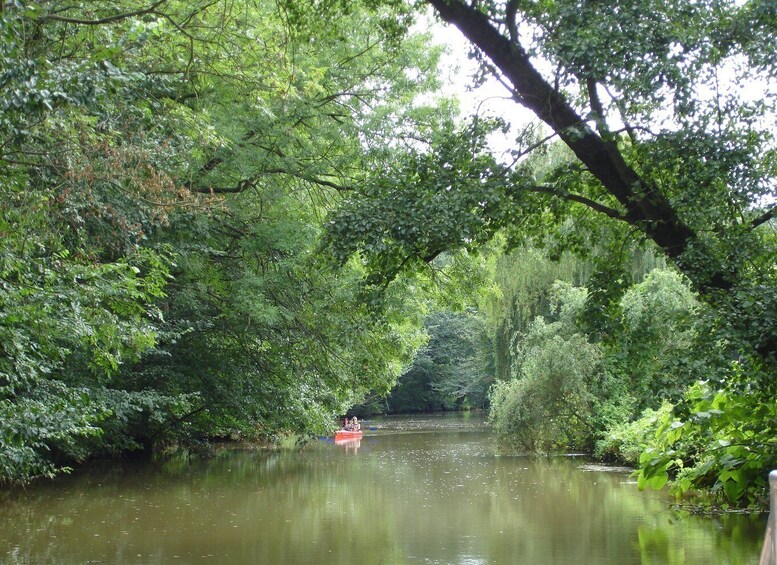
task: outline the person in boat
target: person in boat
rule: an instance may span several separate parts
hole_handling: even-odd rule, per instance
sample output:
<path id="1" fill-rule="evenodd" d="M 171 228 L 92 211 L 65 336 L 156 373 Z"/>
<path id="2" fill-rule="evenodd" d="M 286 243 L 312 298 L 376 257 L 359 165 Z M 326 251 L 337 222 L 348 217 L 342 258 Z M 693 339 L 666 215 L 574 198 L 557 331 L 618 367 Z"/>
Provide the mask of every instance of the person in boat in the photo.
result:
<path id="1" fill-rule="evenodd" d="M 345 431 L 360 431 L 360 425 L 358 421 L 358 418 L 354 416 L 350 421 L 348 418 L 345 419 L 343 429 Z"/>

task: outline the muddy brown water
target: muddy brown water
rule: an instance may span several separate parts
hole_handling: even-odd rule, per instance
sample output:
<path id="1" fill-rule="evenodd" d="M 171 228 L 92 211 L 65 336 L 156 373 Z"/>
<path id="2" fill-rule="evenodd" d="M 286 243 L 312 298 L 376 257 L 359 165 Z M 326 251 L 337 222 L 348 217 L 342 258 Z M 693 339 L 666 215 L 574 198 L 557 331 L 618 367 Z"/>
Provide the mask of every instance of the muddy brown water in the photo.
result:
<path id="1" fill-rule="evenodd" d="M 738 515 L 711 518 L 677 514 L 663 492 L 639 492 L 627 469 L 610 469 L 573 456 L 544 459 L 497 456 L 493 436 L 480 414 L 445 415 L 379 418 L 367 423 L 363 440 L 342 444 L 320 439 L 301 451 L 271 452 L 246 449 L 222 449 L 212 458 L 180 458 L 94 469 L 0 497 L 0 563 L 113 563 L 130 564 L 196 563 L 352 565 L 447 564 L 473 565 L 488 564 L 757 564 L 766 518 Z"/>

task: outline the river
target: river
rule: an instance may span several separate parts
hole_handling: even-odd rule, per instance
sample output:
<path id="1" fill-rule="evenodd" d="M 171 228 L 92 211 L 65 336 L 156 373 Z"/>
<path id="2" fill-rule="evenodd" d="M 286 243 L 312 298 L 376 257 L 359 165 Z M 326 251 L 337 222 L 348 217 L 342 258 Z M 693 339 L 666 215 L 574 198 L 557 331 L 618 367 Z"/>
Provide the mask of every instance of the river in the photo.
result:
<path id="1" fill-rule="evenodd" d="M 756 564 L 766 518 L 738 515 L 710 518 L 677 514 L 665 492 L 640 492 L 627 472 L 605 469 L 573 456 L 544 459 L 497 456 L 493 437 L 482 417 L 476 414 L 379 418 L 371 421 L 361 441 L 340 445 L 328 440 L 317 440 L 300 451 L 268 452 L 256 449 L 219 449 L 213 458 L 183 457 L 89 469 L 0 497 L 0 563 L 121 563 L 134 564 L 195 563 L 292 565 L 509 564 L 675 564 Z"/>

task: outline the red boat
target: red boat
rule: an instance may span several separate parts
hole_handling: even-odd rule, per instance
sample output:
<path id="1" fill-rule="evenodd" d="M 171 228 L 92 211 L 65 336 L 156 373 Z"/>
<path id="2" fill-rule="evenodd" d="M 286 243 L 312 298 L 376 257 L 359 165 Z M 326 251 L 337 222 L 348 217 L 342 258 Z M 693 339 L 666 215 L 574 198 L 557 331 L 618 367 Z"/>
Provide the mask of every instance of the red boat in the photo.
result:
<path id="1" fill-rule="evenodd" d="M 363 435 L 362 431 L 337 430 L 335 433 L 335 442 L 354 440 L 361 439 Z"/>

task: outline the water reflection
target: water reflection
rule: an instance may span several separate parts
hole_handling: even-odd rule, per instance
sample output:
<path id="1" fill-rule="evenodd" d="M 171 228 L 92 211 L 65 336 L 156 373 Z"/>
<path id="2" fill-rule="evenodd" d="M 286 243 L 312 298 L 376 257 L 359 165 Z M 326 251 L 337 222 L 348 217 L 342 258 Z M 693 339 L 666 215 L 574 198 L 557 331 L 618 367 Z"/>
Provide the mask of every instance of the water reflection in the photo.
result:
<path id="1" fill-rule="evenodd" d="M 345 453 L 350 453 L 357 454 L 361 445 L 361 439 L 349 439 L 345 440 L 335 440 L 334 443 L 339 446 L 343 449 Z"/>
<path id="2" fill-rule="evenodd" d="M 736 515 L 713 520 L 694 517 L 679 518 L 658 493 L 639 493 L 626 473 L 607 472 L 577 458 L 534 459 L 496 456 L 492 437 L 480 417 L 436 416 L 374 420 L 362 440 L 344 445 L 318 441 L 300 453 L 224 450 L 211 460 L 172 459 L 163 463 L 107 468 L 7 496 L 0 504 L 0 559 L 12 563 L 60 563 L 98 561 L 117 563 L 255 563 L 458 564 L 545 563 L 643 564 L 756 563 L 764 520 Z"/>

